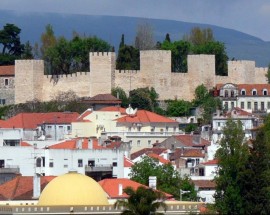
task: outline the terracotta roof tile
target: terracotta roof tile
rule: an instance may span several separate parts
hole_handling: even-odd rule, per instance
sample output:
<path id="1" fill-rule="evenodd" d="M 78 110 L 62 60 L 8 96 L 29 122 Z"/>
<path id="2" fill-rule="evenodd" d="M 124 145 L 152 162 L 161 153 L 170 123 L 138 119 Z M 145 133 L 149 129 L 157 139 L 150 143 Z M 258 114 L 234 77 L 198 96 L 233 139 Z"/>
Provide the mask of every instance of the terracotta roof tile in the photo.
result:
<path id="1" fill-rule="evenodd" d="M 126 115 L 125 108 L 114 106 L 107 106 L 109 107 L 105 107 L 98 110 L 96 111 L 103 111 L 116 112 L 120 112 L 122 116 L 123 115 Z"/>
<path id="2" fill-rule="evenodd" d="M 74 138 L 76 139 L 66 140 L 64 141 L 50 146 L 47 148 L 52 149 L 89 149 L 88 140 L 87 138 L 82 139 L 78 138 Z M 106 149 L 106 147 L 101 146 L 98 144 L 98 140 L 95 138 L 93 138 L 92 141 L 92 149 Z M 80 143 L 81 140 L 81 145 Z"/>
<path id="3" fill-rule="evenodd" d="M 119 195 L 119 185 L 121 184 L 123 189 L 125 189 L 127 187 L 131 187 L 136 190 L 139 186 L 148 187 L 137 182 L 133 181 L 129 179 L 123 178 L 119 178 L 117 179 L 105 179 L 98 182 L 102 187 L 104 191 L 108 194 L 109 198 L 114 199 L 124 198 L 128 198 L 128 195 L 123 192 L 122 195 Z M 172 198 L 172 195 L 164 193 L 165 194 L 167 198 Z"/>
<path id="4" fill-rule="evenodd" d="M 172 156 L 172 160 L 173 159 L 175 160 L 180 158 L 183 157 L 200 157 L 204 158 L 205 156 L 205 154 L 201 152 L 203 151 L 201 149 L 193 148 L 177 148 Z"/>
<path id="5" fill-rule="evenodd" d="M 134 163 L 128 158 L 126 157 L 124 157 L 124 167 L 132 167 Z"/>
<path id="6" fill-rule="evenodd" d="M 121 100 L 117 98 L 110 94 L 99 94 L 95 96 L 90 98 L 84 98 L 83 102 L 91 103 L 95 103 L 95 104 L 99 103 L 104 104 L 121 104 Z"/>
<path id="7" fill-rule="evenodd" d="M 195 137 L 194 139 L 195 135 L 179 135 L 175 136 L 175 139 L 179 141 L 186 146 L 205 146 L 210 145 L 210 141 L 204 139 L 200 137 L 196 138 Z M 198 139 L 197 143 L 195 140 L 195 139 L 197 140 Z"/>
<path id="8" fill-rule="evenodd" d="M 192 180 L 196 187 L 197 186 L 200 188 L 210 188 L 214 189 L 216 185 L 216 183 L 212 180 Z"/>
<path id="9" fill-rule="evenodd" d="M 76 120 L 76 119 L 79 115 L 78 113 L 70 112 L 64 113 L 66 112 L 52 112 L 50 113 L 22 113 L 15 115 L 17 116 L 12 117 L 4 122 L 0 122 L 0 127 L 5 128 L 16 128 L 33 129 L 37 128 L 38 125 L 43 123 L 52 124 L 68 124 Z"/>
<path id="10" fill-rule="evenodd" d="M 5 183 L 0 185 L 0 200 L 32 200 L 33 194 L 33 177 L 31 176 L 17 176 L 17 177 Z M 54 176 L 42 176 L 41 179 L 41 190 L 43 190 L 46 185 L 53 179 L 56 177 Z"/>
<path id="11" fill-rule="evenodd" d="M 24 146 L 23 147 L 27 146 L 31 146 L 32 148 L 32 145 L 26 142 L 22 141 L 20 144 L 20 146 Z"/>
<path id="12" fill-rule="evenodd" d="M 131 157 L 131 160 L 133 160 L 138 157 L 144 154 L 149 153 L 153 153 L 159 155 L 168 149 L 164 148 L 145 148 L 143 149 L 142 149 L 136 152 L 132 153 L 130 157 Z"/>
<path id="13" fill-rule="evenodd" d="M 74 121 L 79 122 L 92 122 L 89 120 L 85 120 L 84 118 L 90 115 L 93 111 L 90 109 L 89 109 L 85 111 Z"/>
<path id="14" fill-rule="evenodd" d="M 163 157 L 153 153 L 149 153 L 146 155 L 152 158 L 158 159 L 160 163 L 165 164 L 171 163 L 170 162 L 170 161 L 166 159 L 163 158 Z"/>
<path id="15" fill-rule="evenodd" d="M 14 65 L 11 65 L 7 66 L 0 66 L 0 76 L 15 76 L 15 67 Z"/>
<path id="16" fill-rule="evenodd" d="M 171 119 L 157 114 L 149 111 L 143 110 L 138 110 L 135 115 L 128 115 L 120 118 L 116 120 L 117 122 L 126 123 L 124 122 L 131 123 L 147 123 L 151 122 L 164 123 L 174 123 L 179 124 L 176 121 Z"/>
<path id="17" fill-rule="evenodd" d="M 209 161 L 201 163 L 199 164 L 208 165 L 217 165 L 218 164 L 218 160 L 209 160 Z"/>

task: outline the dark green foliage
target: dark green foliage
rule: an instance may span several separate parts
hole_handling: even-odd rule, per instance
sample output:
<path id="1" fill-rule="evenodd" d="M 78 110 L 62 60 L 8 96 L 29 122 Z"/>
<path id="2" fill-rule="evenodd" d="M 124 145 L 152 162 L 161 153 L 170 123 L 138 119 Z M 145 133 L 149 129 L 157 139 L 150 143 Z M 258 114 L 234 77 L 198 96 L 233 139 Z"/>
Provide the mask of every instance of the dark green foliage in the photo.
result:
<path id="1" fill-rule="evenodd" d="M 223 136 L 220 142 L 220 147 L 216 153 L 216 158 L 219 162 L 218 163 L 217 175 L 215 178 L 216 185 L 215 202 L 215 206 L 217 210 L 220 214 L 245 214 L 244 204 L 244 200 L 242 195 L 243 191 L 241 188 L 244 179 L 241 175 L 245 169 L 249 156 L 249 152 L 248 145 L 244 141 L 244 133 L 242 129 L 242 124 L 240 121 L 236 122 L 232 121 L 232 119 L 229 119 L 226 124 L 223 130 Z"/>
<path id="2" fill-rule="evenodd" d="M 268 68 L 266 75 L 265 75 L 268 83 L 270 83 L 270 65 L 269 63 Z"/>
<path id="3" fill-rule="evenodd" d="M 250 157 L 246 166 L 245 170 L 242 174 L 242 179 L 245 183 L 242 184 L 241 188 L 243 191 L 242 195 L 244 198 L 245 214 L 270 214 L 270 167 L 269 163 L 270 159 L 270 116 L 266 116 L 265 125 L 257 131 L 256 139 L 252 144 L 250 151 Z"/>
<path id="4" fill-rule="evenodd" d="M 44 45 L 42 46 L 43 58 L 46 62 L 47 67 L 46 68 L 46 74 L 69 74 L 74 72 L 83 71 L 89 71 L 89 52 L 109 52 L 112 48 L 108 43 L 96 37 L 80 37 L 79 35 L 75 34 L 74 38 L 70 41 L 69 41 L 63 37 L 61 37 L 55 40 L 53 32 L 51 28 L 49 28 L 47 33 L 43 35 L 42 40 L 44 40 Z"/>
<path id="5" fill-rule="evenodd" d="M 195 54 L 211 54 L 215 55 L 215 65 L 216 75 L 226 76 L 228 73 L 228 69 L 227 65 L 228 57 L 226 53 L 225 46 L 223 43 L 214 41 L 210 41 L 202 44 L 201 45 L 193 46 L 192 51 Z"/>
<path id="6" fill-rule="evenodd" d="M 195 46 L 201 45 L 206 43 L 214 41 L 214 37 L 212 29 L 208 28 L 204 29 L 202 29 L 198 27 L 193 27 L 195 28 L 192 28 L 189 35 L 185 35 L 184 38 L 186 40 L 193 44 Z"/>
<path id="7" fill-rule="evenodd" d="M 28 40 L 25 44 L 23 54 L 22 52 L 22 57 L 20 58 L 25 59 L 32 59 L 34 58 L 33 53 L 33 49 L 29 41 Z"/>
<path id="8" fill-rule="evenodd" d="M 165 42 L 166 41 L 170 43 L 171 41 L 169 33 L 167 33 L 165 38 Z"/>
<path id="9" fill-rule="evenodd" d="M 139 50 L 133 47 L 133 46 L 124 45 L 119 49 L 116 64 L 116 69 L 121 70 L 139 70 L 140 68 L 140 55 Z"/>
<path id="10" fill-rule="evenodd" d="M 122 200 L 117 200 L 113 207 L 117 208 L 120 207 L 124 207 L 124 211 L 120 214 L 127 215 L 148 215 L 152 214 L 161 215 L 164 213 L 160 213 L 156 212 L 159 208 L 163 208 L 164 212 L 165 210 L 166 212 L 167 206 L 164 202 L 165 198 L 164 194 L 142 186 L 139 186 L 136 191 L 131 187 L 124 188 L 124 192 L 129 196 L 128 201 Z"/>
<path id="11" fill-rule="evenodd" d="M 128 107 L 129 104 L 129 100 L 125 92 L 122 88 L 118 87 L 116 87 L 111 90 L 111 94 L 117 98 L 121 99 L 122 102 L 121 106 L 124 107 Z"/>
<path id="12" fill-rule="evenodd" d="M 20 43 L 20 37 L 19 35 L 21 31 L 22 30 L 13 24 L 6 24 L 0 32 L 0 47 L 2 47 L 2 50 L 0 54 L 0 65 L 14 65 L 15 63 L 15 59 L 20 59 L 24 49 L 24 45 Z"/>
<path id="13" fill-rule="evenodd" d="M 192 106 L 191 102 L 182 100 L 170 100 L 166 103 L 168 103 L 167 110 L 167 115 L 170 116 L 178 117 L 181 116 L 190 116 L 190 109 Z"/>
<path id="14" fill-rule="evenodd" d="M 132 107 L 135 108 L 147 110 L 152 111 L 156 111 L 154 110 L 158 107 L 157 98 L 158 100 L 158 95 L 153 87 L 149 88 L 138 88 L 131 91 L 130 90 L 129 96 L 129 100 Z"/>
<path id="15" fill-rule="evenodd" d="M 172 58 L 172 71 L 175 72 L 187 72 L 187 56 L 190 52 L 191 47 L 189 42 L 185 41 L 181 41 L 169 42 L 166 38 L 165 40 L 161 45 L 161 49 L 164 50 L 171 50 Z"/>
<path id="16" fill-rule="evenodd" d="M 190 182 L 190 179 L 186 177 L 182 179 L 179 174 L 169 162 L 169 164 L 161 165 L 158 164 L 158 160 L 145 156 L 141 162 L 137 162 L 132 166 L 130 175 L 131 179 L 145 185 L 148 185 L 149 176 L 157 176 L 157 189 L 171 194 L 176 198 L 180 198 L 180 189 L 185 190 L 189 190 L 190 193 L 183 194 L 183 200 L 196 200 L 196 192 L 194 188 L 194 184 Z"/>

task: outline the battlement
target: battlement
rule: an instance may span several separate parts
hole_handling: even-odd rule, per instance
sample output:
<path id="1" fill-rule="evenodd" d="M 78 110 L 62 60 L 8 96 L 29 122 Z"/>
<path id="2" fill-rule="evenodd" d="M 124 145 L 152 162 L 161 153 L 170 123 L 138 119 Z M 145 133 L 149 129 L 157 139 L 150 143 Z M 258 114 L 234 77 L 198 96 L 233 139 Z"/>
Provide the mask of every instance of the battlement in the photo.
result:
<path id="1" fill-rule="evenodd" d="M 116 53 L 114 52 L 90 52 L 90 56 L 113 56 L 111 55 Z"/>
<path id="2" fill-rule="evenodd" d="M 62 78 L 70 78 L 74 77 L 83 76 L 89 75 L 89 72 L 77 72 L 75 73 L 67 74 L 51 75 L 45 75 L 47 79 Z"/>
<path id="3" fill-rule="evenodd" d="M 42 60 L 36 60 L 30 59 L 26 59 L 24 60 L 15 60 L 15 65 L 22 65 L 29 64 L 38 65 L 42 65 L 43 66 L 44 65 L 44 61 Z"/>

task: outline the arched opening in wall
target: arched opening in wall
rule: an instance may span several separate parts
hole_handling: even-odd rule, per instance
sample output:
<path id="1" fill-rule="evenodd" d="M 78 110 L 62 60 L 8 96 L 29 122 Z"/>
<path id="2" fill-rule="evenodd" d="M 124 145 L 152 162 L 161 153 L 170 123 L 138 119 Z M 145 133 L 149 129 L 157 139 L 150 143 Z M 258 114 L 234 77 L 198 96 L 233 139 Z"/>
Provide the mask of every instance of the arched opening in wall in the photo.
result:
<path id="1" fill-rule="evenodd" d="M 241 95 L 246 95 L 246 90 L 244 89 L 241 90 Z"/>
<path id="2" fill-rule="evenodd" d="M 263 89 L 263 94 L 264 96 L 268 95 L 268 93 L 267 89 Z"/>
<path id="3" fill-rule="evenodd" d="M 225 97 L 228 97 L 229 93 L 228 94 L 228 90 L 225 90 Z"/>
<path id="4" fill-rule="evenodd" d="M 253 96 L 257 95 L 257 90 L 255 89 L 252 90 L 252 94 Z"/>
<path id="5" fill-rule="evenodd" d="M 234 90 L 232 90 L 231 93 L 231 97 L 234 97 Z"/>

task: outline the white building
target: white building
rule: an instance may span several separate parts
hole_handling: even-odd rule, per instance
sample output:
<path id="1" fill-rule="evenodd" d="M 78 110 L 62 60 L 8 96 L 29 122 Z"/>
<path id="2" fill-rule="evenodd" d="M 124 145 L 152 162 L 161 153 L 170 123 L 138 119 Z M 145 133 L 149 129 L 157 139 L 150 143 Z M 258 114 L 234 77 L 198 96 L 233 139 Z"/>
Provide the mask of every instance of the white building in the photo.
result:
<path id="1" fill-rule="evenodd" d="M 0 155 L 1 171 L 15 168 L 24 176 L 33 176 L 35 173 L 47 176 L 57 176 L 66 173 L 70 170 L 75 170 L 79 173 L 85 174 L 97 179 L 101 179 L 107 177 L 124 177 L 124 156 L 130 148 L 128 143 L 119 143 L 106 147 L 98 144 L 98 139 L 82 139 L 84 140 L 78 139 L 67 140 L 57 144 L 43 148 L 39 148 L 24 144 L 24 146 L 2 146 L 0 149 Z"/>

